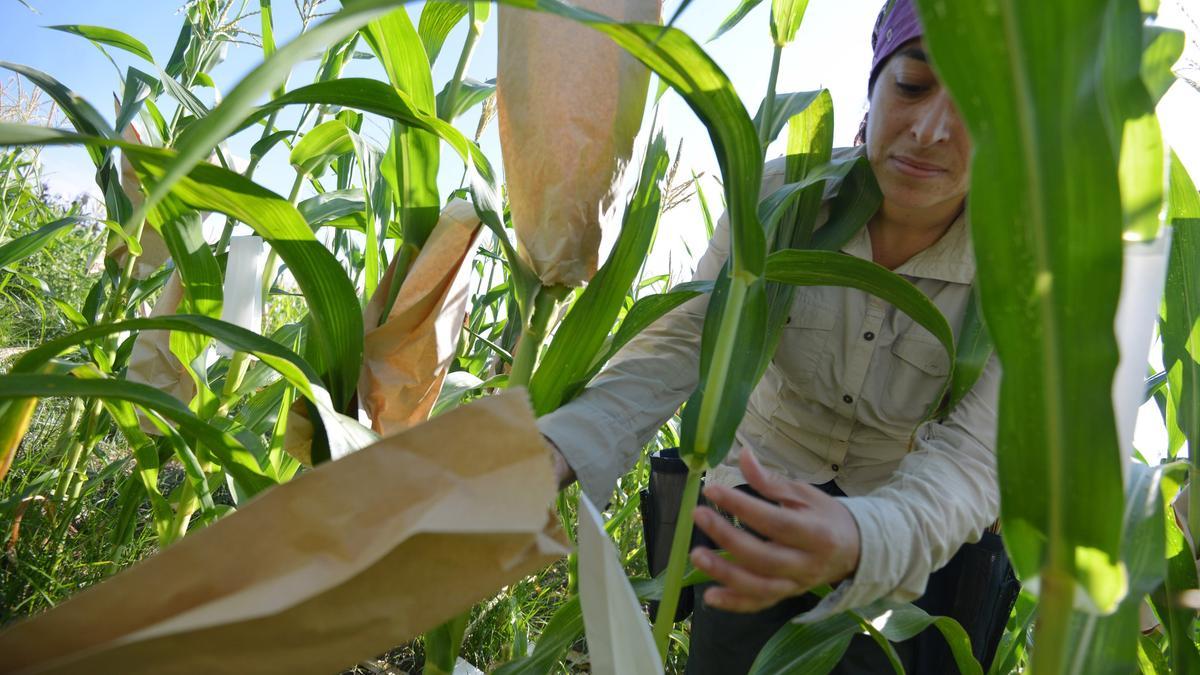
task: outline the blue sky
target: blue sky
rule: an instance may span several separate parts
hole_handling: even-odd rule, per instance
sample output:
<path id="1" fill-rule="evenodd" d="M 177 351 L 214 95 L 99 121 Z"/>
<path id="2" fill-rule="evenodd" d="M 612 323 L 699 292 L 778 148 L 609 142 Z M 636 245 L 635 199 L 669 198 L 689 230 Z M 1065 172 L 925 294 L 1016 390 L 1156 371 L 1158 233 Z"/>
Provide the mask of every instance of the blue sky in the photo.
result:
<path id="1" fill-rule="evenodd" d="M 176 0 L 131 3 L 112 0 L 30 0 L 40 13 L 34 15 L 15 0 L 0 0 L 0 58 L 32 66 L 54 75 L 111 118 L 113 93 L 119 86 L 118 70 L 83 38 L 45 28 L 56 24 L 90 24 L 119 28 L 146 43 L 161 64 L 169 56 L 182 20 Z M 838 117 L 838 139 L 842 144 L 850 142 L 865 104 L 865 73 L 869 65 L 869 33 L 876 9 L 873 2 L 812 2 L 796 46 L 786 52 L 781 72 L 780 91 L 831 87 L 838 109 L 846 111 Z M 733 80 L 752 114 L 765 91 L 770 58 L 766 5 L 753 12 L 742 25 L 707 47 Z M 696 137 L 697 143 L 685 143 L 685 161 L 706 172 L 716 169 L 704 130 L 678 98 L 669 94 L 660 117 L 671 140 Z M 46 153 L 51 183 L 66 193 L 90 189 L 91 171 L 82 150 L 53 150 Z M 680 26 L 701 40 L 709 37 L 733 3 L 704 1 L 695 3 L 683 16 Z M 214 73 L 218 87 L 227 92 L 262 56 L 255 47 L 240 46 L 230 49 L 227 60 Z M 496 37 L 494 16 L 468 74 L 486 80 L 495 74 Z M 273 189 L 286 191 L 293 175 L 280 156 L 267 161 L 256 177 Z M 275 0 L 276 38 L 281 43 L 296 35 L 300 26 L 291 2 Z M 450 38 L 435 68 L 434 81 L 437 88 L 451 76 L 464 29 L 460 27 Z M 381 75 L 374 62 L 355 62 L 346 70 L 348 75 Z M 123 52 L 109 50 L 122 69 L 129 65 L 145 69 L 150 66 Z M 493 129 L 485 138 L 484 151 L 494 158 L 500 154 Z M 313 66 L 307 63 L 299 68 L 291 81 L 295 84 L 309 81 Z M 447 154 L 447 182 L 458 183 L 457 159 Z M 474 130 L 477 113 L 461 118 L 460 129 Z M 234 152 L 245 152 L 245 143 L 234 143 Z M 672 12 L 678 0 L 667 2 L 666 12 Z M 245 25 L 257 31 L 257 17 Z M 415 18 L 421 8 L 419 3 L 410 8 Z"/>
<path id="2" fill-rule="evenodd" d="M 0 59 L 31 65 L 55 76 L 111 117 L 113 92 L 119 87 L 118 70 L 84 39 L 44 27 L 59 24 L 90 24 L 120 28 L 147 44 L 161 64 L 169 57 L 182 20 L 179 8 L 183 0 L 28 0 L 39 12 L 32 13 L 16 0 L 0 0 Z M 870 61 L 869 36 L 878 0 L 813 0 L 796 41 L 784 53 L 778 90 L 792 91 L 830 88 L 837 113 L 836 142 L 849 145 L 865 107 L 865 81 Z M 706 47 L 729 76 L 752 114 L 765 92 L 771 51 L 768 29 L 768 3 L 761 4 L 737 28 Z M 673 149 L 683 139 L 683 168 L 713 174 L 717 167 L 704 129 L 678 97 L 667 94 L 659 118 Z M 1169 139 L 1195 174 L 1200 172 L 1200 136 L 1193 121 L 1200 118 L 1200 94 L 1181 84 L 1169 94 L 1161 112 Z M 63 192 L 95 191 L 86 155 L 79 149 L 47 150 L 48 181 Z M 701 42 L 709 37 L 735 2 L 731 0 L 694 2 L 678 24 Z M 220 90 L 227 91 L 262 58 L 258 48 L 236 45 L 213 74 Z M 496 40 L 494 15 L 467 74 L 482 80 L 495 75 Z M 285 194 L 293 175 L 280 151 L 266 159 L 255 179 Z M 435 87 L 439 88 L 451 75 L 466 26 L 461 26 L 451 36 L 434 70 Z M 300 25 L 291 1 L 275 0 L 276 40 L 282 44 L 297 34 Z M 1191 57 L 1200 61 L 1198 28 L 1181 17 L 1182 0 L 1162 0 L 1162 17 L 1167 24 L 1191 29 Z M 457 157 L 446 150 L 442 183 L 456 188 L 461 172 Z M 374 61 L 354 61 L 347 69 L 347 75 L 383 76 Z M 110 50 L 119 67 L 153 68 L 133 56 Z M 500 156 L 494 125 L 482 142 L 484 150 L 492 159 Z M 295 70 L 292 85 L 309 82 L 315 65 L 311 61 Z M 252 139 L 250 131 L 232 144 L 234 153 L 244 155 Z M 460 118 L 459 127 L 469 132 L 475 129 L 477 111 Z M 665 13 L 671 14 L 680 0 L 666 0 Z M 248 19 L 245 27 L 257 31 L 258 18 Z M 422 3 L 414 3 L 409 10 L 417 17 Z M 383 126 L 377 127 L 377 138 L 384 138 Z M 203 92 L 211 105 L 212 91 Z M 0 82 L 10 81 L 0 70 Z M 335 0 L 325 6 L 336 8 Z"/>

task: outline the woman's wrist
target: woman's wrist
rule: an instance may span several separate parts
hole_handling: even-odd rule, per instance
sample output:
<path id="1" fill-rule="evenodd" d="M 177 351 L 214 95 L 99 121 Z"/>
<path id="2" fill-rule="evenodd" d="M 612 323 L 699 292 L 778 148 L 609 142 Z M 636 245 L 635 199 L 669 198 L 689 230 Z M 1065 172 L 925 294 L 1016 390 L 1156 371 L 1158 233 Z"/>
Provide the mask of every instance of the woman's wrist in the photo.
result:
<path id="1" fill-rule="evenodd" d="M 548 436 L 543 435 L 544 439 L 551 449 L 551 455 L 554 477 L 559 490 L 563 489 L 575 481 L 576 475 L 559 448 Z"/>

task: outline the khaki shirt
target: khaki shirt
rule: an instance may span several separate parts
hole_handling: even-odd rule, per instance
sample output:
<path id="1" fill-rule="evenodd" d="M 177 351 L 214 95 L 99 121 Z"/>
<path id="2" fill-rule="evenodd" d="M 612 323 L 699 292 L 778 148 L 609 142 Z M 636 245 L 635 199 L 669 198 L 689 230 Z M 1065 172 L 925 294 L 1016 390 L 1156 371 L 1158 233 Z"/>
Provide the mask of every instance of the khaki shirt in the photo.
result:
<path id="1" fill-rule="evenodd" d="M 736 464 L 741 445 L 752 448 L 765 466 L 797 480 L 818 484 L 833 480 L 848 496 L 841 499 L 860 529 L 860 563 L 855 573 L 805 617 L 813 620 L 885 598 L 910 602 L 923 594 L 929 574 L 947 563 L 964 541 L 976 541 L 998 515 L 999 502 L 994 453 L 1000 371 L 994 356 L 975 386 L 946 418 L 918 426 L 941 389 L 951 365 L 943 347 L 932 334 L 889 304 L 858 289 L 827 287 L 796 287 L 794 305 L 773 359 L 751 397 L 732 452 L 706 477 L 709 482 L 733 486 L 744 483 Z M 667 314 L 628 344 L 578 398 L 538 421 L 541 429 L 561 450 L 588 495 L 596 504 L 606 504 L 617 479 L 634 466 L 644 446 L 695 389 L 703 321 L 708 298 L 703 295 Z M 957 334 L 968 301 L 975 268 L 968 224 L 961 216 L 936 243 L 893 270 L 914 284 L 935 303 Z M 724 215 L 696 271 L 695 279 L 715 279 L 728 256 L 729 223 Z M 841 252 L 872 261 L 870 237 L 864 227 Z M 784 184 L 784 162 L 775 159 L 764 171 L 763 195 Z"/>

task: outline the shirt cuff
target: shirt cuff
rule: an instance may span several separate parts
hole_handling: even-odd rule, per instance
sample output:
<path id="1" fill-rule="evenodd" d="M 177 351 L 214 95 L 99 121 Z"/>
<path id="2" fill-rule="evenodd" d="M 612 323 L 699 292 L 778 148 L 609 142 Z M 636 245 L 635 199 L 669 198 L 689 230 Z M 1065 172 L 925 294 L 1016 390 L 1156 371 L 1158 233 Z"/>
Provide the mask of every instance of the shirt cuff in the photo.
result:
<path id="1" fill-rule="evenodd" d="M 613 419 L 603 411 L 583 400 L 578 399 L 538 419 L 539 430 L 556 446 L 574 472 L 583 492 L 598 506 L 607 505 L 619 477 L 628 471 L 641 451 L 629 425 Z"/>
<path id="2" fill-rule="evenodd" d="M 901 570 L 896 569 L 897 563 L 888 548 L 889 541 L 903 547 L 911 544 L 911 536 L 906 525 L 893 506 L 871 497 L 838 497 L 839 501 L 848 509 L 856 522 L 859 532 L 860 553 L 858 566 L 854 575 L 842 582 L 812 609 L 798 616 L 795 620 L 804 623 L 817 622 L 845 611 L 864 607 L 885 597 L 899 601 L 911 601 L 919 597 L 923 589 L 915 590 L 900 588 Z"/>

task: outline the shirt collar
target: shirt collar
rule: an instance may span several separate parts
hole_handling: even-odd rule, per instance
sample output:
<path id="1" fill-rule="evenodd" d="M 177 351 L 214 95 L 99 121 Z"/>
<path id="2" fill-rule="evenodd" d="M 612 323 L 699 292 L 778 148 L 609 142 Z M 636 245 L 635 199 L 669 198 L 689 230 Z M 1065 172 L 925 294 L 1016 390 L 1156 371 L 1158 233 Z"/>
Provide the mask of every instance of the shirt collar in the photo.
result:
<path id="1" fill-rule="evenodd" d="M 934 279 L 947 282 L 970 285 L 974 281 L 976 265 L 971 242 L 969 221 L 965 208 L 943 235 L 930 247 L 918 253 L 893 271 L 904 276 Z M 840 250 L 859 259 L 874 260 L 868 230 L 864 225 Z"/>

